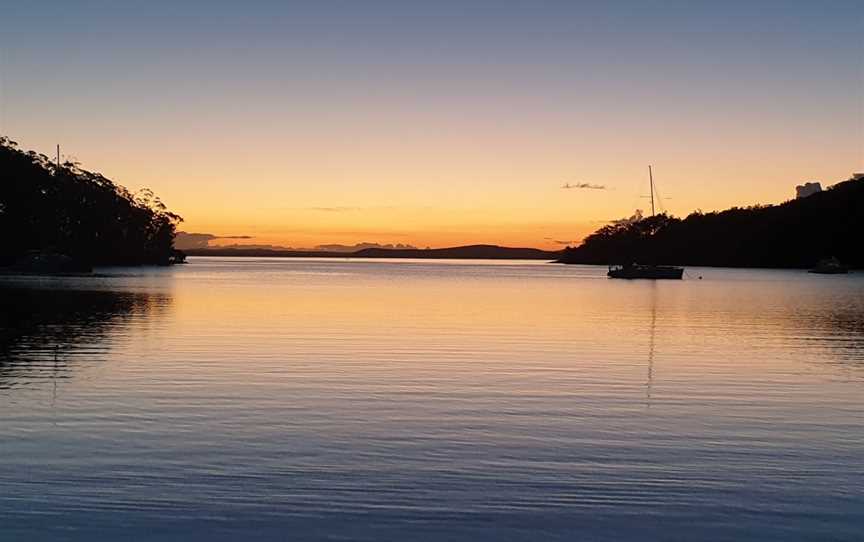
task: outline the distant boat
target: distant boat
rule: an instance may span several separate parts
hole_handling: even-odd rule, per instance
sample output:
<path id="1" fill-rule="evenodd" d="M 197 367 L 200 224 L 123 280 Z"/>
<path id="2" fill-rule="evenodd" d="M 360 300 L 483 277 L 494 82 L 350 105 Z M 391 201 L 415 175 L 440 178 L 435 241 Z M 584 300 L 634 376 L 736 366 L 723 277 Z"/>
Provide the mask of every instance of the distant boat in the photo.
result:
<path id="1" fill-rule="evenodd" d="M 630 264 L 625 265 L 610 265 L 608 269 L 607 276 L 611 278 L 632 279 L 682 279 L 684 269 L 682 267 L 650 265 Z"/>
<path id="2" fill-rule="evenodd" d="M 631 279 L 674 279 L 679 280 L 683 278 L 684 267 L 669 266 L 649 265 L 631 263 L 622 265 L 610 265 L 607 274 L 608 278 Z M 651 217 L 655 215 L 654 187 L 652 167 L 649 164 L 649 174 L 651 209 Z"/>
<path id="3" fill-rule="evenodd" d="M 85 262 L 67 255 L 49 250 L 29 250 L 26 254 L 16 260 L 12 266 L 2 269 L 13 274 L 58 275 L 75 275 L 92 273 L 92 266 Z"/>
<path id="4" fill-rule="evenodd" d="M 848 274 L 848 267 L 844 266 L 838 259 L 832 257 L 827 259 L 820 260 L 816 267 L 809 270 L 810 273 L 821 274 Z"/>

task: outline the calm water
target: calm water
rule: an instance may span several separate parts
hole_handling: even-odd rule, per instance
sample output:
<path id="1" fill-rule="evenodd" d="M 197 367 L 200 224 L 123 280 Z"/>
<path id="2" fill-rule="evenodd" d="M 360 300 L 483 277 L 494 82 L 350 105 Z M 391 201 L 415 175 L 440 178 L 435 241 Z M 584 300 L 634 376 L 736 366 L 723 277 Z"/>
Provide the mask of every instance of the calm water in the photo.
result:
<path id="1" fill-rule="evenodd" d="M 676 282 L 609 281 L 601 268 L 531 263 L 214 259 L 195 258 L 190 265 L 168 269 L 112 269 L 99 278 L 0 278 L 0 534 L 2 540 L 497 540 L 864 540 L 864 275 L 818 276 L 796 271 L 689 269 L 705 279 Z"/>

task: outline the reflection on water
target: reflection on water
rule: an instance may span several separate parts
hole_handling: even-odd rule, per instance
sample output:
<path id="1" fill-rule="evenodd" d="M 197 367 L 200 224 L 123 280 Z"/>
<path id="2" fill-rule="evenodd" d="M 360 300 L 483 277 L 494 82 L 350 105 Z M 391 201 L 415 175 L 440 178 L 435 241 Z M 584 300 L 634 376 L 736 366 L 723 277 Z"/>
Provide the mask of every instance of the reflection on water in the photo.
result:
<path id="1" fill-rule="evenodd" d="M 69 360 L 82 354 L 107 353 L 111 338 L 111 331 L 128 324 L 131 319 L 156 316 L 150 313 L 156 308 L 156 315 L 163 310 L 171 298 L 164 296 L 155 296 L 142 293 L 102 290 L 83 290 L 58 287 L 53 288 L 0 284 L 0 297 L 3 301 L 3 311 L 0 315 L 0 389 L 13 387 L 18 383 L 29 384 L 46 377 L 56 380 L 68 377 L 68 372 L 75 369 L 67 364 Z"/>
<path id="2" fill-rule="evenodd" d="M 802 341 L 814 343 L 817 347 L 828 348 L 831 352 L 831 356 L 822 361 L 842 363 L 851 368 L 864 370 L 864 357 L 862 353 L 864 349 L 864 314 L 859 297 L 840 301 L 837 305 L 828 308 L 824 311 L 809 311 L 799 317 L 799 324 L 802 331 Z"/>
<path id="3" fill-rule="evenodd" d="M 164 270 L 108 270 L 103 278 L 69 280 L 61 284 L 19 284 L 1 294 L 16 310 L 4 312 L 0 436 L 0 539 L 33 540 L 120 538 L 171 540 L 402 540 L 643 540 L 647 539 L 776 540 L 857 540 L 862 530 L 864 426 L 864 276 L 823 277 L 788 271 L 698 270 L 705 280 L 673 282 L 609 281 L 600 268 L 521 262 L 242 260 L 197 258 L 188 266 Z M 55 398 L 46 379 L 55 372 L 67 376 Z"/>
<path id="4" fill-rule="evenodd" d="M 655 347 L 657 307 L 656 306 L 656 282 L 652 282 L 648 285 L 651 290 L 650 314 L 651 320 L 649 328 L 648 368 L 647 371 L 646 394 L 646 405 L 650 408 L 651 393 L 651 389 L 653 381 Z"/>

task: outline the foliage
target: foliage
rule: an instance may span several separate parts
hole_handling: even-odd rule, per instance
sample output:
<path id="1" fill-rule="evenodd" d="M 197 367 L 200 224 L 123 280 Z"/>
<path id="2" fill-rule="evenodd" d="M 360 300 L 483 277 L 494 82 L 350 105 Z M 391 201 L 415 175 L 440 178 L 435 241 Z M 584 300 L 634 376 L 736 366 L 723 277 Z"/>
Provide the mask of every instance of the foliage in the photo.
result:
<path id="1" fill-rule="evenodd" d="M 736 208 L 710 213 L 694 212 L 682 220 L 664 214 L 632 222 L 607 225 L 587 237 L 581 246 L 565 249 L 560 261 L 567 263 L 584 263 L 597 264 L 634 262 L 645 263 L 742 267 L 784 267 L 801 268 L 813 266 L 821 259 L 833 256 L 854 267 L 864 267 L 864 253 L 861 249 L 861 236 L 864 231 L 864 179 L 843 181 L 823 192 L 777 205 Z"/>
<path id="2" fill-rule="evenodd" d="M 18 149 L 17 144 L 5 137 L 0 137 L 0 252 L 0 265 L 8 265 L 29 251 L 36 250 L 61 253 L 95 265 L 169 264 L 176 256 L 173 246 L 176 225 L 183 219 L 172 212 L 149 190 L 145 189 L 134 194 L 99 174 L 82 169 L 77 163 L 68 162 L 58 165 L 42 154 Z"/>

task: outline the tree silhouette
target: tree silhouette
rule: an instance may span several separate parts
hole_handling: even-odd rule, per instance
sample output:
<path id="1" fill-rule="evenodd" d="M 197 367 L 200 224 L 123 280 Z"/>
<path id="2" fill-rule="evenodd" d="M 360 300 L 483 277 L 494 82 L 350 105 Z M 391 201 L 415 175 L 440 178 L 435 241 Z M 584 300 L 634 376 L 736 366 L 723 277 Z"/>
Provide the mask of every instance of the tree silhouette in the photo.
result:
<path id="1" fill-rule="evenodd" d="M 82 169 L 78 163 L 68 162 L 58 165 L 42 154 L 20 150 L 15 142 L 0 136 L 0 247 L 0 265 L 9 265 L 30 251 L 43 251 L 63 254 L 92 265 L 112 265 L 169 264 L 183 257 L 173 247 L 176 225 L 183 219 L 169 210 L 152 192 L 146 189 L 134 194 L 99 174 Z"/>
<path id="2" fill-rule="evenodd" d="M 864 252 L 860 248 L 864 225 L 864 179 L 851 179 L 837 184 L 823 192 L 777 205 L 734 208 L 719 212 L 704 213 L 698 210 L 682 220 L 662 214 L 636 221 L 606 225 L 587 237 L 580 247 L 567 247 L 559 261 L 566 263 L 600 264 L 629 262 L 741 267 L 782 267 L 803 268 L 813 266 L 821 259 L 833 256 L 854 267 L 864 267 Z"/>

